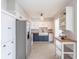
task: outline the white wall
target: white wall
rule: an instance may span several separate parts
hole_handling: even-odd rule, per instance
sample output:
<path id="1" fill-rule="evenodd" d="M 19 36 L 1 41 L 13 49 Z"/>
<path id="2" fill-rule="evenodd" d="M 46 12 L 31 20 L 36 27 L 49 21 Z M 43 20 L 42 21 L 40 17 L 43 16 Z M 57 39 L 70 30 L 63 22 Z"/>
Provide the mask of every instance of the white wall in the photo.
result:
<path id="1" fill-rule="evenodd" d="M 28 18 L 28 15 L 27 14 L 19 3 L 16 3 L 16 9 L 15 13 L 16 11 L 16 16 L 20 18 L 20 17 L 27 18 Z"/>
<path id="2" fill-rule="evenodd" d="M 21 18 L 22 20 L 26 20 L 30 17 L 28 15 L 19 3 L 16 3 L 15 7 L 16 7 L 15 13 L 16 11 L 16 16 L 17 18 Z"/>

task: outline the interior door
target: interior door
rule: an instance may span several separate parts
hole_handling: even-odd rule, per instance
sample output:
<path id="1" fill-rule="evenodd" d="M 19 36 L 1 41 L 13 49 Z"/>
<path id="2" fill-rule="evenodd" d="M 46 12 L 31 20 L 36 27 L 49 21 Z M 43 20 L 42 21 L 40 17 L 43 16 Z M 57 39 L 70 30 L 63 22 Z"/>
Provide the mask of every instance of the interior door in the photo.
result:
<path id="1" fill-rule="evenodd" d="M 17 20 L 16 23 L 16 59 L 26 59 L 26 22 L 24 21 Z"/>

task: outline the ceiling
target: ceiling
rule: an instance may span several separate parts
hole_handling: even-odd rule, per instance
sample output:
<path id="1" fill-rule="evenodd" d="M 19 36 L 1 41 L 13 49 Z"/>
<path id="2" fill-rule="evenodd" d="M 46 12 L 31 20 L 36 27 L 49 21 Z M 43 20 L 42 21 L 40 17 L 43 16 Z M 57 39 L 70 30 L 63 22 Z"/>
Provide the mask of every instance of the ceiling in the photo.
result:
<path id="1" fill-rule="evenodd" d="M 73 1 L 71 0 L 18 0 L 19 3 L 24 9 L 32 18 L 36 18 L 40 17 L 40 14 L 43 13 L 44 15 L 44 17 L 53 17 L 59 10 L 64 8 L 70 1 Z"/>

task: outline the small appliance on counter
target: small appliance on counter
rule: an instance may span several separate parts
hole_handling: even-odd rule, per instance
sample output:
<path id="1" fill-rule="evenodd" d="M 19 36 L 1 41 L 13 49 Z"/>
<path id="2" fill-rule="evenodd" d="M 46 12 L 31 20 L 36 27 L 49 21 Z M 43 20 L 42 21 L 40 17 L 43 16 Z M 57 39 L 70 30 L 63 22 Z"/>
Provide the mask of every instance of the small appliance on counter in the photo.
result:
<path id="1" fill-rule="evenodd" d="M 66 34 L 62 31 L 61 32 L 59 35 L 60 39 L 65 40 L 67 38 Z"/>

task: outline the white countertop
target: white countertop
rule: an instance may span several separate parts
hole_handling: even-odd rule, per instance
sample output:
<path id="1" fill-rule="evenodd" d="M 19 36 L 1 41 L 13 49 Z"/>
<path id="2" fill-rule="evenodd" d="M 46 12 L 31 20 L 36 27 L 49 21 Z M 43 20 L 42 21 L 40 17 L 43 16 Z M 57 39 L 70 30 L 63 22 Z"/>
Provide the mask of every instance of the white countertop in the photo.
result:
<path id="1" fill-rule="evenodd" d="M 47 36 L 49 34 L 47 33 L 39 33 L 40 36 Z"/>

